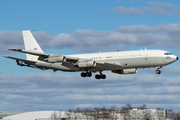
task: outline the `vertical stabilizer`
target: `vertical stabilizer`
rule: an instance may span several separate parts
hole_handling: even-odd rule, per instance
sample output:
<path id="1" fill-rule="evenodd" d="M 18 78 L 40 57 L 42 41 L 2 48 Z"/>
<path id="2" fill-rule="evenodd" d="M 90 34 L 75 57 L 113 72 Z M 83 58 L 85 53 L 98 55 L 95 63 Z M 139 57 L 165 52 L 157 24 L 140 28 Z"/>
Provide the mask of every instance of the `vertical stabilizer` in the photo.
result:
<path id="1" fill-rule="evenodd" d="M 44 53 L 35 39 L 32 34 L 30 30 L 26 30 L 28 31 L 22 31 L 24 41 L 25 49 L 26 50 L 35 51 Z M 32 55 L 28 54 L 26 54 L 27 59 L 30 60 L 37 60 L 39 56 Z"/>

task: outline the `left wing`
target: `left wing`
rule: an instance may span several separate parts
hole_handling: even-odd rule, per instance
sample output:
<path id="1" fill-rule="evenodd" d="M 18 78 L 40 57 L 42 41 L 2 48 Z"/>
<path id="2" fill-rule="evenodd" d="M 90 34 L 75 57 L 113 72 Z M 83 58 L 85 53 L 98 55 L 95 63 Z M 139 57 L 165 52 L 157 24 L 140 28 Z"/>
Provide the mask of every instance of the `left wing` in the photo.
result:
<path id="1" fill-rule="evenodd" d="M 36 66 L 35 65 L 38 61 L 29 60 L 25 59 L 18 58 L 9 56 L 2 56 L 8 58 L 15 60 L 16 60 L 17 64 L 17 65 L 22 66 L 28 67 L 35 68 L 43 70 L 45 70 L 49 68 L 45 68 Z M 24 65 L 24 63 L 25 63 L 25 64 Z"/>
<path id="2" fill-rule="evenodd" d="M 30 64 L 34 64 L 38 62 L 34 61 L 25 59 L 18 58 L 9 56 L 2 56 L 4 57 L 16 60 L 21 61 L 28 64 L 29 63 Z"/>

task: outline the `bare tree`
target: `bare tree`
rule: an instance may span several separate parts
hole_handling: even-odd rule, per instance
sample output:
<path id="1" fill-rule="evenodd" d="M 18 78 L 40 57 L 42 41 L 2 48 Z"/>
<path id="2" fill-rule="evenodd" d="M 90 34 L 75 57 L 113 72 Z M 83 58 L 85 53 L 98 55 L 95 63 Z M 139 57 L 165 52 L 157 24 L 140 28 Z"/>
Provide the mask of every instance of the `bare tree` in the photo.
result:
<path id="1" fill-rule="evenodd" d="M 102 114 L 101 112 L 102 116 L 102 119 L 105 120 L 103 119 L 107 118 L 108 114 L 107 116 L 108 113 L 106 108 L 104 107 L 102 108 L 101 109 Z"/>
<path id="2" fill-rule="evenodd" d="M 180 111 L 176 113 L 174 113 L 174 120 L 180 120 Z"/>
<path id="3" fill-rule="evenodd" d="M 169 119 L 173 119 L 173 118 L 175 114 L 175 112 L 171 109 L 167 111 L 167 118 Z"/>
<path id="4" fill-rule="evenodd" d="M 146 105 L 147 104 L 142 104 L 144 105 L 140 106 L 140 109 L 148 109 Z"/>
<path id="5" fill-rule="evenodd" d="M 128 103 L 129 104 L 125 104 L 127 105 L 121 108 L 121 114 L 124 120 L 130 119 L 131 118 L 130 111 L 131 109 L 132 111 L 132 106 Z"/>
<path id="6" fill-rule="evenodd" d="M 81 107 L 80 109 L 79 107 L 75 109 L 74 112 L 78 113 L 79 111 L 79 113 L 82 112 Z"/>
<path id="7" fill-rule="evenodd" d="M 87 120 L 89 120 L 91 116 L 90 117 L 92 109 L 93 108 L 88 107 L 90 108 L 87 108 L 83 109 L 83 112 Z"/>
<path id="8" fill-rule="evenodd" d="M 143 111 L 143 120 L 153 120 L 154 119 L 152 114 L 153 114 L 151 110 L 147 109 Z"/>
<path id="9" fill-rule="evenodd" d="M 98 120 L 101 116 L 100 115 L 101 109 L 102 108 L 96 107 L 94 109 L 94 114 L 95 120 Z"/>
<path id="10" fill-rule="evenodd" d="M 109 116 L 111 120 L 115 120 L 116 115 L 118 108 L 117 110 L 116 106 L 112 106 L 109 110 Z"/>
<path id="11" fill-rule="evenodd" d="M 72 120 L 74 116 L 73 111 L 75 110 L 72 109 L 67 110 L 67 111 L 66 115 L 67 113 L 67 118 L 68 120 Z"/>
<path id="12" fill-rule="evenodd" d="M 141 115 L 139 111 L 140 110 L 133 110 L 129 113 L 131 113 L 131 118 L 134 120 L 140 120 L 141 119 Z"/>
<path id="13" fill-rule="evenodd" d="M 164 120 L 165 118 L 165 113 L 164 109 L 157 108 L 155 113 L 158 120 Z"/>
<path id="14" fill-rule="evenodd" d="M 60 120 L 58 117 L 58 115 L 56 111 L 54 113 L 53 111 L 53 115 L 52 113 L 50 119 L 53 120 Z"/>

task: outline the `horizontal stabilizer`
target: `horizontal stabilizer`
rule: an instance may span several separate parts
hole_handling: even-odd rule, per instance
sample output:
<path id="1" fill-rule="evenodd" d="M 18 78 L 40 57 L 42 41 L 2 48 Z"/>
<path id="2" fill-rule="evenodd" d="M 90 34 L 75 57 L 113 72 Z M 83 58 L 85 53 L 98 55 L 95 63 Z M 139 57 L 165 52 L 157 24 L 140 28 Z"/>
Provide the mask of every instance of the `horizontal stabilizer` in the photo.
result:
<path id="1" fill-rule="evenodd" d="M 20 52 L 29 54 L 39 56 L 43 56 L 44 57 L 49 56 L 49 54 L 41 52 L 33 51 L 20 49 L 8 49 L 8 50 Z"/>

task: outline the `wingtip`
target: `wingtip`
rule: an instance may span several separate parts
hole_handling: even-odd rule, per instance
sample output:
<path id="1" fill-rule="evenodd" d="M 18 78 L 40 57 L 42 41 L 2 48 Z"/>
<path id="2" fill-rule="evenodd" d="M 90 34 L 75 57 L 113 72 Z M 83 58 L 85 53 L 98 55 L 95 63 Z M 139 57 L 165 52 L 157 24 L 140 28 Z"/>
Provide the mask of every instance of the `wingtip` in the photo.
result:
<path id="1" fill-rule="evenodd" d="M 4 56 L 2 57 L 8 58 L 10 56 Z"/>
<path id="2" fill-rule="evenodd" d="M 7 50 L 14 51 L 22 51 L 22 49 L 9 49 Z"/>

